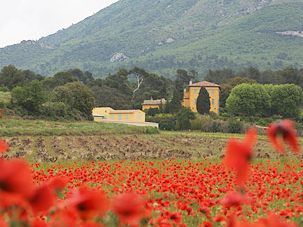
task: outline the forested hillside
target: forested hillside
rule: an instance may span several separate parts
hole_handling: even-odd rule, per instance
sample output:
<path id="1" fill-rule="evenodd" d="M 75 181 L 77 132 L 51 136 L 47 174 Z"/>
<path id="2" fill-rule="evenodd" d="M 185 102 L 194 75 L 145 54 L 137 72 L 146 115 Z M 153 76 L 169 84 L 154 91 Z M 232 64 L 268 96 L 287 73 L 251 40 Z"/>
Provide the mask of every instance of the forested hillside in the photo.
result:
<path id="1" fill-rule="evenodd" d="M 24 41 L 19 44 L 0 49 L 0 67 L 11 64 L 24 69 L 30 69 L 45 75 L 49 75 L 55 72 L 72 68 L 79 68 L 90 71 L 99 76 L 104 76 L 110 72 L 114 72 L 121 67 L 133 68 L 137 66 L 172 77 L 177 68 L 194 69 L 201 74 L 209 69 L 229 67 L 235 69 L 251 66 L 256 66 L 262 69 L 277 69 L 292 65 L 300 68 L 303 64 L 303 29 L 302 25 L 303 17 L 303 0 L 160 0 L 154 1 L 144 0 L 121 0 L 116 3 L 77 24 L 37 41 Z"/>

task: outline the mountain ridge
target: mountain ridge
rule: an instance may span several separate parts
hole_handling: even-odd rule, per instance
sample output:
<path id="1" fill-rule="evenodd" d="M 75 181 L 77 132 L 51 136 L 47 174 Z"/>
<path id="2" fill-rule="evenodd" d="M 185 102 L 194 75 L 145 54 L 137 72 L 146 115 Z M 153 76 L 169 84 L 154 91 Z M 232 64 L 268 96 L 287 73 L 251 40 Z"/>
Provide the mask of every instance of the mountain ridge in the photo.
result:
<path id="1" fill-rule="evenodd" d="M 121 0 L 80 22 L 49 36 L 41 38 L 37 41 L 26 41 L 0 49 L 0 66 L 13 64 L 21 68 L 28 68 L 43 74 L 48 74 L 75 67 L 91 71 L 99 76 L 112 72 L 120 67 L 132 67 L 136 65 L 169 76 L 178 68 L 187 68 L 194 69 L 202 73 L 209 69 L 214 68 L 230 67 L 235 69 L 247 66 L 257 66 L 263 69 L 270 68 L 276 69 L 290 65 L 303 66 L 303 53 L 303 38 L 297 37 L 284 36 L 275 32 L 298 31 L 303 31 L 303 0 L 255 0 L 251 1 L 245 0 L 158 0 L 154 1 L 142 0 Z M 127 56 L 112 62 L 111 60 L 115 54 Z"/>

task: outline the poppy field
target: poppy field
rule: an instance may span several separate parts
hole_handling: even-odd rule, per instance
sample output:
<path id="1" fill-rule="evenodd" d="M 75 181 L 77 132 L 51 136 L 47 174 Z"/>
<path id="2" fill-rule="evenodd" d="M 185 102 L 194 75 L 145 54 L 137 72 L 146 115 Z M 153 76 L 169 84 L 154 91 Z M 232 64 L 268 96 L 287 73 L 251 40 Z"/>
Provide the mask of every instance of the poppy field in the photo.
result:
<path id="1" fill-rule="evenodd" d="M 137 226 L 227 226 L 231 227 L 246 226 L 287 226 L 303 226 L 303 162 L 300 156 L 300 149 L 292 121 L 285 120 L 271 125 L 268 129 L 268 138 L 280 158 L 276 159 L 255 159 L 254 148 L 258 139 L 257 131 L 253 128 L 249 129 L 244 139 L 229 139 L 226 145 L 224 158 L 218 159 L 201 159 L 197 160 L 183 159 L 149 160 L 91 161 L 81 161 L 47 164 L 36 163 L 28 164 L 25 160 L 0 158 L 0 226 Z M 0 146 L 3 155 L 9 152 L 7 142 L 1 141 Z"/>

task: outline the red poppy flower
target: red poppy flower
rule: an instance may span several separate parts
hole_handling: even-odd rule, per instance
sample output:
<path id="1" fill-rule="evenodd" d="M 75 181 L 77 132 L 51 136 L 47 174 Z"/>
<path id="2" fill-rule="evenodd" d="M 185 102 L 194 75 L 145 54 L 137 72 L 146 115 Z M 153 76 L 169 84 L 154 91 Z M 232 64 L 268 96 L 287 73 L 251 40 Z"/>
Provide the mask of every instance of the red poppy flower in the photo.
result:
<path id="1" fill-rule="evenodd" d="M 68 179 L 63 177 L 55 177 L 53 178 L 49 181 L 49 185 L 52 189 L 56 191 L 56 192 L 61 191 L 63 190 L 68 182 Z"/>
<path id="2" fill-rule="evenodd" d="M 244 194 L 237 192 L 230 192 L 222 199 L 221 203 L 225 208 L 238 207 L 246 203 L 247 203 L 248 199 L 247 198 Z"/>
<path id="3" fill-rule="evenodd" d="M 75 226 L 79 226 L 77 218 L 79 217 L 74 209 L 62 209 L 64 210 L 59 210 L 52 216 L 50 221 L 48 224 L 49 227 L 60 227 Z"/>
<path id="4" fill-rule="evenodd" d="M 34 186 L 33 179 L 31 175 L 31 171 L 30 168 L 25 161 L 15 159 L 15 160 L 6 161 L 6 160 L 0 162 L 0 190 L 9 193 L 16 193 L 22 195 L 26 197 L 30 197 L 33 194 L 34 190 Z"/>
<path id="5" fill-rule="evenodd" d="M 268 127 L 267 132 L 269 139 L 275 148 L 277 150 L 281 153 L 285 153 L 285 148 L 283 145 L 283 141 L 288 144 L 293 152 L 298 153 L 300 150 L 297 137 L 297 133 L 294 127 L 294 123 L 290 120 L 285 120 L 275 123 L 273 123 Z"/>
<path id="6" fill-rule="evenodd" d="M 176 224 L 180 224 L 182 221 L 182 215 L 178 212 L 173 212 L 175 213 L 170 213 L 169 218 L 170 220 Z"/>
<path id="7" fill-rule="evenodd" d="M 248 177 L 249 168 L 250 162 L 253 157 L 253 147 L 255 144 L 257 140 L 257 130 L 254 128 L 250 128 L 252 129 L 249 129 L 243 141 L 238 140 L 234 139 L 230 139 L 227 144 L 226 149 L 224 164 L 230 169 L 235 171 L 236 173 L 237 179 L 236 177 L 236 182 L 239 186 L 243 186 Z"/>
<path id="8" fill-rule="evenodd" d="M 42 220 L 38 218 L 36 218 L 36 219 L 32 221 L 31 226 L 32 227 L 47 227 L 48 226 L 45 221 Z"/>
<path id="9" fill-rule="evenodd" d="M 1 140 L 0 141 L 0 153 L 3 152 L 7 151 L 9 149 L 9 145 L 5 142 L 7 141 Z"/>
<path id="10" fill-rule="evenodd" d="M 206 221 L 205 220 L 201 226 L 202 227 L 213 227 L 213 226 L 212 222 Z"/>
<path id="11" fill-rule="evenodd" d="M 280 217 L 276 215 L 272 214 L 270 214 L 267 218 L 263 218 L 256 222 L 252 227 L 296 227 L 297 225 L 293 223 L 289 222 L 288 222 L 284 220 Z"/>
<path id="12" fill-rule="evenodd" d="M 1 217 L 0 215 L 0 227 L 8 227 L 9 226 Z"/>
<path id="13" fill-rule="evenodd" d="M 107 211 L 108 205 L 108 201 L 104 192 L 102 191 L 97 191 L 91 190 L 86 187 L 82 187 L 77 190 L 75 190 L 70 201 L 71 204 L 75 209 L 82 219 L 88 219 L 94 216 L 103 216 L 106 211 Z"/>
<path id="14" fill-rule="evenodd" d="M 113 211 L 119 218 L 121 222 L 125 224 L 134 225 L 138 224 L 143 217 L 145 212 L 144 211 L 145 205 L 144 201 L 141 196 L 138 195 L 134 193 L 125 193 L 127 194 L 122 194 L 116 197 L 113 202 Z"/>
<path id="15" fill-rule="evenodd" d="M 43 185 L 38 187 L 33 194 L 28 200 L 32 208 L 35 213 L 40 212 L 46 211 L 54 204 L 55 198 L 54 194 L 52 190 L 49 185 L 45 184 Z"/>

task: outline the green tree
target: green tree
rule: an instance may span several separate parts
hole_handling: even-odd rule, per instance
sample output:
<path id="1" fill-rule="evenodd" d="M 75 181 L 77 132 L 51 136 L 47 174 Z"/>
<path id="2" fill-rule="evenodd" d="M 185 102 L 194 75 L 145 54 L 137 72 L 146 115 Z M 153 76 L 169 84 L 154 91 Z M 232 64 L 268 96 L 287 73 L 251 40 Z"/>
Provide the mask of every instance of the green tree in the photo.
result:
<path id="1" fill-rule="evenodd" d="M 284 85 L 276 85 L 272 87 L 271 98 L 272 107 L 272 111 L 274 114 L 282 116 L 284 118 L 296 118 L 299 116 L 303 98 L 302 95 L 302 88 L 296 85 L 292 84 L 288 84 Z"/>
<path id="2" fill-rule="evenodd" d="M 68 118 L 70 117 L 69 113 L 68 108 L 63 102 L 47 102 L 42 105 L 42 115 L 48 117 L 52 119 L 61 119 Z"/>
<path id="3" fill-rule="evenodd" d="M 245 77 L 236 76 L 229 79 L 224 83 L 219 86 L 221 86 L 220 93 L 220 107 L 223 108 L 225 107 L 226 103 L 226 101 L 231 92 L 232 89 L 236 86 L 240 84 L 247 83 L 256 83 L 256 81 L 252 79 Z"/>
<path id="4" fill-rule="evenodd" d="M 195 118 L 195 116 L 193 112 L 188 108 L 184 108 L 177 114 L 176 129 L 179 130 L 187 130 L 191 128 L 191 125 L 190 120 L 196 119 Z"/>
<path id="5" fill-rule="evenodd" d="M 170 113 L 176 113 L 182 109 L 182 102 L 183 98 L 184 90 L 189 84 L 190 81 L 196 79 L 195 76 L 197 75 L 194 71 L 190 73 L 189 74 L 186 70 L 180 69 L 178 69 L 177 72 L 176 76 L 175 85 L 173 92 L 173 97 L 171 101 L 168 105 L 167 108 Z"/>
<path id="6" fill-rule="evenodd" d="M 70 69 L 72 70 L 68 70 L 67 72 L 74 76 L 78 80 L 85 84 L 86 85 L 93 84 L 95 79 L 94 78 L 92 74 L 93 73 L 87 72 L 89 71 L 84 72 L 79 69 Z"/>
<path id="7" fill-rule="evenodd" d="M 271 106 L 270 96 L 264 86 L 260 84 L 240 84 L 232 89 L 231 93 L 228 98 L 226 102 L 227 111 L 232 115 L 253 116 L 264 116 L 268 115 L 269 110 Z"/>
<path id="8" fill-rule="evenodd" d="M 47 100 L 47 95 L 43 88 L 42 84 L 41 82 L 36 80 L 31 82 L 23 87 L 19 86 L 14 88 L 11 93 L 12 97 L 12 104 L 16 106 L 16 107 L 20 107 L 24 110 L 29 114 L 36 115 L 40 113 L 41 111 L 42 104 Z"/>
<path id="9" fill-rule="evenodd" d="M 85 85 L 80 82 L 71 82 L 73 83 L 68 83 L 62 86 L 56 87 L 53 92 L 52 99 L 52 101 L 57 102 L 61 102 L 65 104 L 68 108 L 71 116 L 75 118 L 79 118 L 90 119 L 92 118 L 92 110 L 94 107 L 94 95 L 90 89 Z"/>
<path id="10" fill-rule="evenodd" d="M 205 80 L 215 83 L 220 84 L 224 83 L 226 81 L 231 78 L 235 76 L 234 72 L 230 69 L 224 68 L 226 69 L 218 70 L 214 70 L 216 71 L 210 70 L 209 70 L 205 78 Z"/>
<path id="11" fill-rule="evenodd" d="M 96 85 L 91 87 L 91 89 L 94 95 L 95 99 L 95 105 L 99 107 L 110 107 L 114 109 L 129 109 L 133 106 L 132 105 L 131 101 L 128 96 L 127 99 L 125 96 L 120 90 L 106 86 L 107 85 L 102 85 L 100 86 Z"/>
<path id="12" fill-rule="evenodd" d="M 197 100 L 196 106 L 197 108 L 198 113 L 202 114 L 200 115 L 209 114 L 210 110 L 210 97 L 208 91 L 207 92 L 206 88 L 202 87 L 200 90 Z"/>
<path id="13" fill-rule="evenodd" d="M 20 70 L 16 68 L 16 67 L 12 65 L 8 65 L 8 66 L 3 67 L 0 73 L 0 84 L 5 87 L 6 87 L 11 90 L 12 89 L 17 86 L 22 86 L 27 84 L 35 80 L 41 80 L 44 78 L 40 75 L 36 74 L 33 72 L 29 70 Z"/>
<path id="14" fill-rule="evenodd" d="M 68 83 L 74 82 L 79 80 L 70 72 L 60 72 L 58 73 L 57 73 L 52 77 L 45 78 L 43 82 L 44 87 L 49 90 L 53 90 L 55 88 L 59 86 L 62 86 Z"/>

